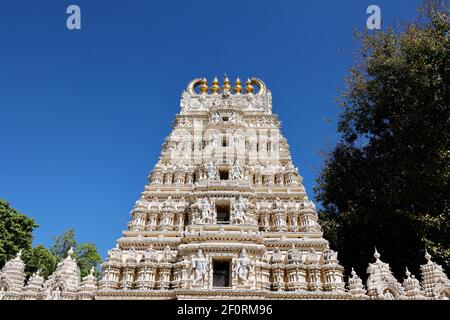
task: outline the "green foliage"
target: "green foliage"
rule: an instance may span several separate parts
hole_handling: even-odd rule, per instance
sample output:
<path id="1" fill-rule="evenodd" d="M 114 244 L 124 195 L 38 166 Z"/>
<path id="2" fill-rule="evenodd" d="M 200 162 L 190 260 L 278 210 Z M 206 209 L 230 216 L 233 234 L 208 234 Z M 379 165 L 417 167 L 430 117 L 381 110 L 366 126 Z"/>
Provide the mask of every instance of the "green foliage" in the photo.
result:
<path id="1" fill-rule="evenodd" d="M 8 202 L 0 199 L 0 267 L 2 267 L 5 263 L 16 255 L 19 250 L 32 248 L 31 247 L 33 237 L 32 232 L 38 226 L 34 220 L 19 212 L 13 208 L 10 207 Z"/>
<path id="2" fill-rule="evenodd" d="M 424 262 L 423 256 L 425 247 L 434 255 L 434 259 L 450 270 L 450 51 L 448 6 L 438 1 L 428 1 L 420 10 L 420 19 L 397 30 L 393 28 L 371 34 L 357 34 L 361 42 L 357 65 L 351 69 L 341 101 L 342 111 L 337 128 L 342 137 L 325 162 L 315 190 L 317 200 L 324 206 L 319 215 L 325 234 L 339 252 L 342 262 L 348 271 L 353 265 L 362 275 L 376 245 L 384 259 L 389 262 L 397 276 L 403 276 L 405 265 L 418 274 L 418 266 Z"/>
<path id="3" fill-rule="evenodd" d="M 24 251 L 22 258 L 26 265 L 26 269 L 25 270 L 27 278 L 39 270 L 41 275 L 46 279 L 52 274 L 55 269 L 56 263 L 56 258 L 48 249 L 41 245 L 35 247 Z"/>
<path id="4" fill-rule="evenodd" d="M 82 277 L 87 276 L 93 266 L 95 269 L 95 275 L 99 276 L 98 267 L 102 260 L 95 245 L 91 243 L 77 243 L 74 229 L 70 229 L 62 234 L 53 238 L 54 244 L 48 249 L 41 245 L 32 248 L 33 230 L 38 226 L 32 219 L 10 207 L 6 201 L 0 199 L 0 267 L 16 255 L 19 250 L 23 250 L 22 258 L 26 265 L 25 271 L 27 278 L 40 269 L 41 275 L 45 278 L 52 274 L 56 267 L 57 263 L 67 257 L 67 253 L 71 247 L 74 251 L 74 256 L 80 269 Z"/>
<path id="5" fill-rule="evenodd" d="M 82 277 L 88 275 L 92 267 L 96 268 L 94 275 L 99 276 L 98 266 L 102 261 L 102 259 L 96 248 L 95 244 L 89 243 L 81 243 L 76 248 L 75 254 L 78 266 L 80 267 Z"/>
<path id="6" fill-rule="evenodd" d="M 75 238 L 75 233 L 74 229 L 70 229 L 61 235 L 53 237 L 55 243 L 51 246 L 50 250 L 56 258 L 58 262 L 62 260 L 67 257 L 67 253 L 71 247 L 74 251 L 74 258 L 76 259 L 77 263 L 80 268 L 82 277 L 88 275 L 93 266 L 96 270 L 95 274 L 98 275 L 98 271 L 97 269 L 102 260 L 96 248 L 95 244 L 89 243 L 82 243 L 78 244 Z"/>
<path id="7" fill-rule="evenodd" d="M 53 237 L 54 243 L 51 247 L 50 250 L 55 257 L 57 257 L 58 261 L 62 260 L 66 257 L 69 250 L 71 248 L 75 249 L 77 245 L 77 243 L 75 239 L 75 233 L 74 229 L 69 229 L 69 230 L 65 232 L 61 235 Z"/>

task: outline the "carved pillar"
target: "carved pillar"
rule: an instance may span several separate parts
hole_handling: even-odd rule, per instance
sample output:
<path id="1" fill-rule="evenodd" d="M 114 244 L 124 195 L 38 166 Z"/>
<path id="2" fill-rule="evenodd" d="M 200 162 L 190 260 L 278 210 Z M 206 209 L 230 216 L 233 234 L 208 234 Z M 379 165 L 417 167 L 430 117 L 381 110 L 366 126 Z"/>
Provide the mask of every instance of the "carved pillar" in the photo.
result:
<path id="1" fill-rule="evenodd" d="M 164 231 L 168 231 L 172 229 L 173 215 L 172 213 L 165 211 L 160 214 L 160 219 L 159 230 Z"/>
<path id="2" fill-rule="evenodd" d="M 256 272 L 256 288 L 260 290 L 270 290 L 271 286 L 270 279 L 271 267 L 270 263 L 269 263 L 265 261 L 257 261 L 255 266 Z"/>
<path id="3" fill-rule="evenodd" d="M 271 173 L 264 175 L 264 184 L 267 185 L 274 185 L 275 183 L 274 179 L 274 175 Z"/>
<path id="4" fill-rule="evenodd" d="M 288 290 L 296 291 L 303 290 L 307 290 L 308 287 L 307 282 L 307 266 L 303 263 L 302 252 L 293 246 L 293 247 L 288 253 L 288 265 L 286 266 L 287 276 L 288 281 L 287 286 Z"/>
<path id="5" fill-rule="evenodd" d="M 275 248 L 274 252 L 273 252 L 271 260 L 272 280 L 272 288 L 277 291 L 280 291 L 285 290 L 285 279 L 284 281 L 285 275 L 285 258 L 279 248 Z"/>
<path id="6" fill-rule="evenodd" d="M 298 219 L 299 215 L 295 208 L 290 208 L 289 213 L 288 211 L 289 223 L 289 231 L 293 232 L 297 232 L 299 230 L 298 223 Z"/>
<path id="7" fill-rule="evenodd" d="M 255 171 L 254 176 L 254 184 L 255 186 L 259 186 L 263 184 L 263 178 L 260 171 L 258 170 L 259 171 Z"/>
<path id="8" fill-rule="evenodd" d="M 182 260 L 173 264 L 173 273 L 172 288 L 176 289 L 179 288 L 183 288 L 183 289 L 187 288 L 188 280 L 188 270 L 190 263 L 186 260 Z"/>
<path id="9" fill-rule="evenodd" d="M 185 183 L 186 178 L 186 174 L 183 168 L 177 168 L 175 172 L 174 179 L 174 183 L 180 185 Z"/>
<path id="10" fill-rule="evenodd" d="M 268 208 L 264 208 L 261 213 L 263 222 L 263 230 L 265 231 L 269 231 L 271 229 L 270 220 L 270 209 Z"/>
<path id="11" fill-rule="evenodd" d="M 144 253 L 144 258 L 138 265 L 138 273 L 137 277 L 136 286 L 139 289 L 155 289 L 156 285 L 157 263 L 157 259 L 155 251 L 151 248 Z"/>
<path id="12" fill-rule="evenodd" d="M 286 218 L 287 218 L 286 211 L 283 209 L 278 209 L 278 208 L 273 210 L 273 219 L 274 225 L 273 227 L 274 231 L 287 231 Z"/>
<path id="13" fill-rule="evenodd" d="M 164 184 L 167 185 L 171 185 L 173 182 L 173 176 L 174 176 L 173 172 L 169 171 L 164 174 Z"/>
<path id="14" fill-rule="evenodd" d="M 171 280 L 172 264 L 172 254 L 169 247 L 165 247 L 167 248 L 164 251 L 163 256 L 158 264 L 158 277 L 157 288 L 161 290 L 166 290 L 170 289 Z"/>
<path id="15" fill-rule="evenodd" d="M 135 279 L 136 273 L 136 261 L 127 260 L 123 266 L 123 272 L 122 287 L 125 289 L 132 289 L 134 286 Z"/>
<path id="16" fill-rule="evenodd" d="M 144 212 L 136 212 L 136 211 L 132 213 L 133 217 L 132 221 L 129 224 L 129 230 L 134 231 L 140 231 L 145 230 L 146 218 L 147 214 Z"/>
<path id="17" fill-rule="evenodd" d="M 344 291 L 343 271 L 343 267 L 333 263 L 329 263 L 331 264 L 325 264 L 322 268 L 323 277 L 325 282 L 324 281 L 323 289 L 326 291 Z"/>
<path id="18" fill-rule="evenodd" d="M 156 168 L 152 173 L 150 177 L 151 177 L 151 184 L 161 184 L 163 183 L 164 175 L 161 169 L 160 168 Z"/>
<path id="19" fill-rule="evenodd" d="M 150 205 L 150 211 L 148 215 L 148 223 L 146 226 L 146 230 L 151 231 L 157 230 L 158 224 L 158 223 L 159 203 L 155 202 Z"/>
<path id="20" fill-rule="evenodd" d="M 281 172 L 277 172 L 275 176 L 276 180 L 276 184 L 282 186 L 284 185 L 284 174 Z"/>
<path id="21" fill-rule="evenodd" d="M 108 261 L 107 261 L 102 264 L 102 277 L 99 283 L 100 289 L 117 289 L 120 287 L 121 269 L 121 261 L 117 259 L 113 259 Z"/>
<path id="22" fill-rule="evenodd" d="M 320 227 L 317 221 L 318 218 L 315 206 L 312 202 L 308 201 L 305 201 L 302 206 L 300 212 L 301 212 L 300 219 L 301 222 L 300 231 L 305 232 L 321 232 Z"/>
<path id="23" fill-rule="evenodd" d="M 315 265 L 308 265 L 307 271 L 308 281 L 308 289 L 312 291 L 316 291 L 321 290 L 322 286 L 321 279 L 321 275 L 320 268 L 318 265 L 314 264 Z"/>
<path id="24" fill-rule="evenodd" d="M 307 290 L 308 288 L 306 277 L 307 277 L 306 265 L 300 262 L 295 262 L 297 263 L 291 263 L 286 266 L 288 281 L 287 286 L 288 290 L 296 291 L 303 290 Z"/>
<path id="25" fill-rule="evenodd" d="M 184 208 L 177 210 L 175 224 L 175 229 L 178 231 L 182 231 L 184 228 L 184 221 L 185 217 Z"/>
<path id="26" fill-rule="evenodd" d="M 185 183 L 188 185 L 192 185 L 194 182 L 194 174 L 193 170 L 188 170 L 186 174 L 186 178 Z"/>

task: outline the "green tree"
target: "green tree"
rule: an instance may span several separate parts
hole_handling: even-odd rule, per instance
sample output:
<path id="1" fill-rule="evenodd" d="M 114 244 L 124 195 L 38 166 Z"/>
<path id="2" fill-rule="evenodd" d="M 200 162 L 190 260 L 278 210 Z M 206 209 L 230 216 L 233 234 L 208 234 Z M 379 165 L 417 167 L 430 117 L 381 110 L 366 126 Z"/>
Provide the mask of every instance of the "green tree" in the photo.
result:
<path id="1" fill-rule="evenodd" d="M 75 229 L 70 229 L 61 235 L 53 237 L 54 243 L 50 249 L 51 253 L 55 256 L 58 262 L 66 258 L 68 250 L 73 247 L 74 253 L 73 259 L 76 259 L 77 263 L 80 268 L 82 277 L 88 275 L 92 267 L 96 269 L 95 273 L 98 277 L 98 267 L 100 262 L 101 264 L 102 259 L 96 248 L 95 244 L 91 243 L 82 243 L 78 244 L 75 237 Z"/>
<path id="2" fill-rule="evenodd" d="M 22 258 L 26 266 L 25 270 L 27 278 L 39 270 L 41 275 L 46 279 L 52 274 L 55 269 L 56 263 L 56 257 L 46 248 L 42 244 L 35 247 L 27 250 L 23 254 Z"/>
<path id="3" fill-rule="evenodd" d="M 403 276 L 406 265 L 417 274 L 419 264 L 424 264 L 424 247 L 449 271 L 450 260 L 450 49 L 448 3 L 440 1 L 428 1 L 419 11 L 419 18 L 416 22 L 370 34 L 357 34 L 361 44 L 356 65 L 350 71 L 341 100 L 342 112 L 337 126 L 341 139 L 326 159 L 315 190 L 317 199 L 322 205 L 320 219 L 326 235 L 340 254 L 340 259 L 348 271 L 353 266 L 363 275 L 376 245 L 385 261 L 389 262 L 398 277 Z"/>
<path id="4" fill-rule="evenodd" d="M 15 209 L 11 207 L 8 202 L 0 199 L 0 267 L 2 267 L 5 263 L 16 255 L 18 251 L 22 249 L 26 250 L 31 248 L 33 237 L 32 233 L 34 229 L 38 227 L 35 221 L 25 215 L 20 213 Z"/>
<path id="5" fill-rule="evenodd" d="M 75 249 L 77 247 L 77 243 L 75 239 L 75 230 L 73 229 L 69 229 L 61 235 L 55 236 L 53 237 L 54 243 L 50 248 L 51 253 L 57 258 L 58 262 L 66 257 L 69 250 L 71 248 Z"/>
<path id="6" fill-rule="evenodd" d="M 94 273 L 98 278 L 99 274 L 98 267 L 102 260 L 102 259 L 96 248 L 95 244 L 89 243 L 82 243 L 77 246 L 75 252 L 77 263 L 80 268 L 82 277 L 88 275 L 92 267 L 96 268 Z"/>

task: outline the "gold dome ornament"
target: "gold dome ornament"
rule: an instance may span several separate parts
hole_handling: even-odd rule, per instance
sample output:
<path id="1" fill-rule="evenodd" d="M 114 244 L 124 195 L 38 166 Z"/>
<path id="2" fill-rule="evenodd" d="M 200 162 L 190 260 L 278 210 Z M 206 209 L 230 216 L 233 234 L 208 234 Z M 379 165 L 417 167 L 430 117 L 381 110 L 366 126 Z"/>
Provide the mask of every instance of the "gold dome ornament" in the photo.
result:
<path id="1" fill-rule="evenodd" d="M 222 89 L 224 92 L 228 92 L 231 91 L 230 81 L 228 77 L 227 77 L 225 73 L 224 80 L 224 81 Z"/>
<path id="2" fill-rule="evenodd" d="M 254 88 L 252 84 L 252 81 L 249 79 L 247 79 L 246 83 L 245 90 L 247 94 L 252 94 L 254 92 Z"/>
<path id="3" fill-rule="evenodd" d="M 208 90 L 208 86 L 207 83 L 208 83 L 206 78 L 203 78 L 201 81 L 200 90 L 202 94 L 206 94 Z"/>
<path id="4" fill-rule="evenodd" d="M 237 94 L 241 94 L 243 87 L 242 89 L 242 84 L 240 78 L 238 77 L 235 82 L 234 91 Z"/>
<path id="5" fill-rule="evenodd" d="M 215 77 L 212 83 L 211 90 L 211 91 L 213 94 L 217 94 L 219 92 L 220 88 L 219 83 L 217 77 Z"/>
<path id="6" fill-rule="evenodd" d="M 195 90 L 197 86 L 199 86 L 202 82 L 205 79 L 197 78 L 193 80 L 188 84 L 186 91 L 187 90 L 188 93 L 192 95 L 196 95 L 197 94 Z"/>

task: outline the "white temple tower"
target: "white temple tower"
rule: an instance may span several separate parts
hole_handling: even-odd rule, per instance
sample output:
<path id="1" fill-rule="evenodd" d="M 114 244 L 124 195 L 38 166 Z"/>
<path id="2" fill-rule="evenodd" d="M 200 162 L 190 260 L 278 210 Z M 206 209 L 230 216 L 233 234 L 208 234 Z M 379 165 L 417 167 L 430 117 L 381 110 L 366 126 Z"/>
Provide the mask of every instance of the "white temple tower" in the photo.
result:
<path id="1" fill-rule="evenodd" d="M 329 249 L 328 243 L 322 236 L 314 204 L 307 198 L 301 177 L 292 162 L 288 143 L 281 133 L 278 117 L 272 113 L 271 93 L 262 81 L 255 78 L 247 80 L 245 89 L 238 78 L 233 88 L 226 76 L 221 88 L 216 78 L 209 88 L 206 79 L 196 79 L 189 84 L 181 99 L 181 113 L 175 117 L 172 133 L 165 140 L 160 158 L 152 172 L 144 191 L 131 212 L 131 220 L 115 248 L 110 251 L 104 264 L 97 299 L 129 299 L 262 298 L 350 299 L 351 295 L 344 291 L 343 270 L 337 260 L 337 254 Z"/>
<path id="2" fill-rule="evenodd" d="M 426 252 L 420 281 L 406 269 L 406 278 L 400 283 L 394 277 L 388 264 L 380 260 L 380 254 L 376 249 L 374 255 L 375 261 L 368 265 L 366 287 L 353 270 L 345 288 L 343 270 L 337 259 L 337 253 L 330 249 L 318 223 L 315 205 L 309 201 L 302 183 L 302 179 L 292 162 L 288 143 L 281 133 L 278 117 L 272 113 L 271 93 L 262 81 L 255 78 L 247 80 L 244 89 L 238 78 L 232 88 L 226 76 L 221 88 L 216 78 L 209 88 L 206 79 L 194 79 L 182 94 L 180 114 L 176 116 L 171 134 L 166 139 L 158 162 L 151 173 L 144 191 L 132 210 L 128 227 L 103 263 L 101 280 L 97 283 L 94 267 L 88 276 L 82 279 L 72 248 L 46 281 L 38 271 L 27 279 L 20 251 L 0 269 L 0 300 L 80 300 L 103 299 L 271 299 L 450 300 L 450 283 L 441 266 L 431 260 L 431 256 Z"/>

